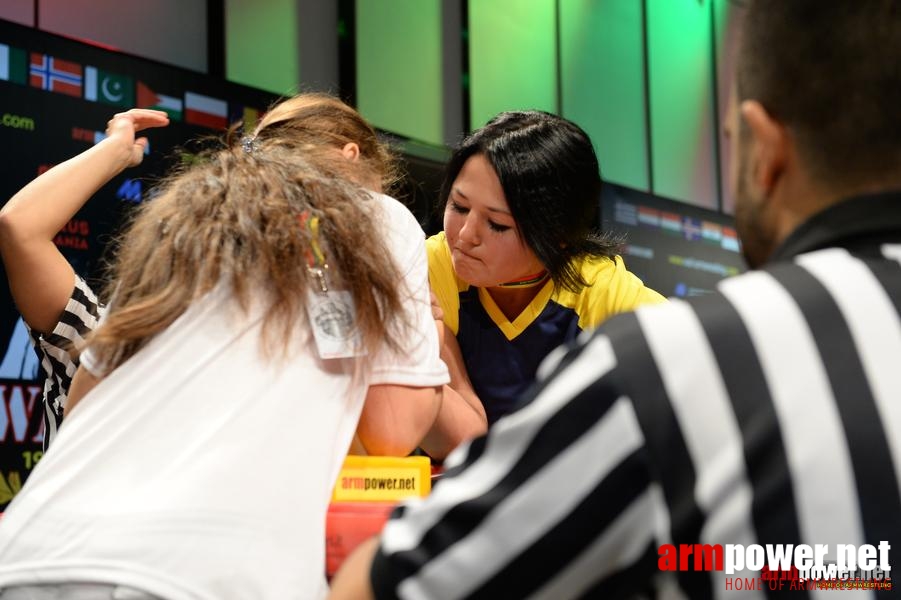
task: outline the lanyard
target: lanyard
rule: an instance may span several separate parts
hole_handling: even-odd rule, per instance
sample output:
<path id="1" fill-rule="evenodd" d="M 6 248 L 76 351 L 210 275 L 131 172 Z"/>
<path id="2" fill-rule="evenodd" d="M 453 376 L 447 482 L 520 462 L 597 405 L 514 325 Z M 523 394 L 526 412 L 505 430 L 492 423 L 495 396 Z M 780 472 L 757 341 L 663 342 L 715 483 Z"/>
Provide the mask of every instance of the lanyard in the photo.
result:
<path id="1" fill-rule="evenodd" d="M 328 286 L 326 276 L 328 270 L 328 266 L 325 255 L 319 243 L 319 232 L 320 220 L 318 216 L 311 215 L 310 211 L 305 210 L 298 216 L 298 220 L 301 227 L 309 232 L 310 242 L 310 247 L 305 250 L 308 272 L 317 280 L 320 292 L 324 293 L 328 292 Z"/>

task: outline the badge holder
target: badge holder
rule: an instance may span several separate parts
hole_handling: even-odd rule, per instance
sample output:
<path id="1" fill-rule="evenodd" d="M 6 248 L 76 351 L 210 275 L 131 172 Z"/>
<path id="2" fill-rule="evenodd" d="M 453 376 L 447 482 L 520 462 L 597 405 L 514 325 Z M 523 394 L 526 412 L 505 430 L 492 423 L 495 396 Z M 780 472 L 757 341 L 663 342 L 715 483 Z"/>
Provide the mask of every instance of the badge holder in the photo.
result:
<path id="1" fill-rule="evenodd" d="M 324 254 L 319 244 L 319 217 L 309 215 L 309 211 L 304 211 L 299 218 L 301 226 L 309 231 L 311 243 L 307 253 L 307 269 L 314 283 L 307 291 L 307 299 L 306 308 L 319 356 L 323 359 L 358 357 L 365 354 L 355 320 L 356 315 L 355 306 L 351 294 L 345 290 L 333 290 L 329 288 L 329 267 Z"/>

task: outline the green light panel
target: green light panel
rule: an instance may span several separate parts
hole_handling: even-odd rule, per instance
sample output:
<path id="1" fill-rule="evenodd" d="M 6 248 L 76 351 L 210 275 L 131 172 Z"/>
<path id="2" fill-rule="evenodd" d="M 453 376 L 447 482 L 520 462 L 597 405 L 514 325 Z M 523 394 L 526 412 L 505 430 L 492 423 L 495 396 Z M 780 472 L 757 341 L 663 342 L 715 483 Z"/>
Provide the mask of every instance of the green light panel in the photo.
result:
<path id="1" fill-rule="evenodd" d="M 443 144 L 442 43 L 441 0 L 356 0 L 356 19 L 357 102 L 359 111 L 377 127 L 411 138 L 435 144 Z"/>
<path id="2" fill-rule="evenodd" d="M 717 96 L 719 124 L 716 133 L 720 140 L 720 175 L 722 184 L 721 195 L 721 210 L 727 214 L 735 214 L 734 198 L 729 181 L 729 166 L 733 159 L 729 144 L 722 135 L 722 125 L 728 112 L 735 69 L 735 61 L 738 48 L 739 30 L 746 8 L 736 5 L 733 0 L 715 0 L 715 26 L 717 50 Z"/>
<path id="3" fill-rule="evenodd" d="M 634 0 L 565 0 L 560 3 L 560 33 L 562 93 L 562 114 L 584 128 L 594 143 L 604 179 L 645 191 L 649 190 L 647 155 L 647 141 L 644 96 L 643 45 L 641 3 Z"/>
<path id="4" fill-rule="evenodd" d="M 648 28 L 652 158 L 654 193 L 715 210 L 717 203 L 713 107 L 712 42 L 710 0 L 646 0 Z"/>
<path id="5" fill-rule="evenodd" d="M 299 57 L 297 38 L 297 17 L 296 0 L 267 0 L 263 2 L 252 0 L 225 0 L 226 78 L 230 81 L 258 88 L 281 95 L 290 95 L 296 92 L 298 87 Z"/>
<path id="6" fill-rule="evenodd" d="M 507 110 L 538 109 L 556 113 L 556 61 L 555 0 L 468 0 L 469 26 L 470 102 L 471 129 L 478 128 L 498 113 Z"/>

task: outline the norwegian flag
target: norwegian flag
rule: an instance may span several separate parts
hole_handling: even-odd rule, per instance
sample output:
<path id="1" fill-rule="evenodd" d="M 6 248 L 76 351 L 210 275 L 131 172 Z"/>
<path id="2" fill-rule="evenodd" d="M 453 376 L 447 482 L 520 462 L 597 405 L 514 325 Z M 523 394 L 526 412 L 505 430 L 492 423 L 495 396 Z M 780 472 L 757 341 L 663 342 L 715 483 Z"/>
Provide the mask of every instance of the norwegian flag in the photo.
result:
<path id="1" fill-rule="evenodd" d="M 38 53 L 31 53 L 29 72 L 30 86 L 42 89 L 73 96 L 81 98 L 82 93 L 82 66 L 76 63 L 59 59 Z"/>

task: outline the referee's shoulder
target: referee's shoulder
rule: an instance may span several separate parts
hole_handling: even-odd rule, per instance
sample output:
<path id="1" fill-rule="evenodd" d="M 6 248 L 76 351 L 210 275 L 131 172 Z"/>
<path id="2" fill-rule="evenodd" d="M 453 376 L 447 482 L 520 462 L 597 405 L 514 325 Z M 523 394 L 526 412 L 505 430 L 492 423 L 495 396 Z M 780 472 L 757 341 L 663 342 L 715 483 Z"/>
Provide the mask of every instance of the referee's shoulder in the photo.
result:
<path id="1" fill-rule="evenodd" d="M 688 298 L 670 298 L 668 303 L 638 307 L 635 311 L 614 316 L 602 324 L 591 336 L 604 336 L 609 339 L 620 363 L 640 358 L 646 359 L 650 349 L 647 340 L 652 337 L 656 363 L 662 352 L 677 362 L 690 362 L 692 357 L 685 353 L 684 338 L 697 334 L 709 340 L 748 332 L 756 323 L 773 322 L 795 323 L 800 315 L 809 316 L 824 304 L 833 302 L 841 295 L 857 296 L 864 291 L 869 294 L 892 287 L 890 282 L 899 279 L 897 265 L 892 269 L 879 269 L 887 261 L 883 258 L 864 257 L 834 248 L 805 254 L 722 280 L 706 294 Z M 862 271 L 873 274 L 872 283 L 854 295 L 843 278 Z M 720 348 L 729 346 L 721 343 Z"/>
<path id="2" fill-rule="evenodd" d="M 688 298 L 670 298 L 665 303 L 641 306 L 632 311 L 613 316 L 584 338 L 584 344 L 600 337 L 606 338 L 616 355 L 617 363 L 622 366 L 632 363 L 657 363 L 664 351 L 673 362 L 692 363 L 694 357 L 686 351 L 685 338 L 697 335 L 706 337 L 717 332 L 727 333 L 744 327 L 743 318 L 762 319 L 773 316 L 772 311 L 778 309 L 767 299 L 774 294 L 774 281 L 768 271 L 750 271 L 722 281 L 714 288 L 701 295 Z M 779 268 L 799 268 L 789 263 Z"/>

